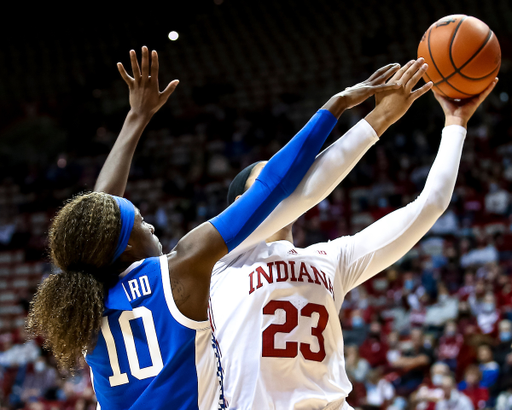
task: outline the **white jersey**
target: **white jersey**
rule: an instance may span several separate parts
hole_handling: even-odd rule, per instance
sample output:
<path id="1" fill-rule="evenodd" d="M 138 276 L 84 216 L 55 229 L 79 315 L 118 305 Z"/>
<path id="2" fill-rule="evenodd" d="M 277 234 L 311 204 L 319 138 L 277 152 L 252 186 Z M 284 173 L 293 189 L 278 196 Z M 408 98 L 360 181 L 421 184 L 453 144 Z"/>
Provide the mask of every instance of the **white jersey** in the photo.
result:
<path id="1" fill-rule="evenodd" d="M 346 293 L 397 261 L 416 244 L 448 207 L 454 188 L 466 130 L 455 125 L 444 128 L 438 154 L 429 174 L 423 191 L 414 202 L 386 216 L 355 235 L 301 249 L 286 240 L 270 243 L 260 242 L 250 247 L 242 247 L 220 260 L 213 269 L 211 287 L 211 322 L 220 347 L 225 375 L 225 393 L 231 409 L 306 409 L 311 410 L 322 409 L 326 404 L 346 397 L 352 388 L 345 371 L 342 334 L 338 313 Z M 272 223 L 277 230 L 290 223 L 308 209 L 303 207 L 322 200 L 336 183 L 337 154 L 342 146 L 337 142 L 320 155 L 311 172 L 292 195 L 293 201 L 284 201 L 244 243 L 249 243 L 262 233 L 272 235 Z M 356 147 L 358 129 L 343 138 L 353 138 Z M 359 130 L 367 127 L 361 122 Z"/>
<path id="2" fill-rule="evenodd" d="M 211 314 L 215 334 L 220 346 L 225 374 L 225 393 L 231 409 L 322 409 L 328 403 L 347 396 L 352 388 L 345 371 L 342 333 L 338 313 L 346 292 L 365 269 L 369 257 L 352 267 L 350 276 L 346 272 L 344 256 L 350 254 L 351 238 L 347 237 L 301 249 L 286 241 L 279 241 L 268 244 L 264 242 L 238 256 L 227 256 L 216 264 L 213 271 L 211 290 Z"/>

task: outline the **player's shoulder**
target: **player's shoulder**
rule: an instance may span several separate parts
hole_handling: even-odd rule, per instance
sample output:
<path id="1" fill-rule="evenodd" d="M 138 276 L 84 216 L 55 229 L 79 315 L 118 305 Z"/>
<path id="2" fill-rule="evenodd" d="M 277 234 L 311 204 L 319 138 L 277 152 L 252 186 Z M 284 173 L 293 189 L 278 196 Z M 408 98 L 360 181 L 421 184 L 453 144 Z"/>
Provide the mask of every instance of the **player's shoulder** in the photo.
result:
<path id="1" fill-rule="evenodd" d="M 330 256 L 334 258 L 337 258 L 342 250 L 348 246 L 351 242 L 351 236 L 345 236 L 331 240 L 323 242 L 319 242 L 311 245 L 303 249 L 302 251 L 312 255 L 317 255 Z"/>
<path id="2" fill-rule="evenodd" d="M 255 245 L 250 248 L 241 250 L 235 250 L 229 253 L 219 260 L 214 266 L 212 273 L 212 277 L 227 269 L 231 267 L 242 266 L 247 264 L 251 261 L 264 258 L 268 256 L 271 252 L 269 248 L 269 244 L 263 241 Z"/>
<path id="3" fill-rule="evenodd" d="M 164 256 L 152 257 L 140 260 L 131 264 L 128 268 L 119 275 L 120 279 L 131 278 L 143 274 L 147 274 L 160 276 L 162 268 L 162 264 L 163 258 L 166 258 L 165 254 Z"/>

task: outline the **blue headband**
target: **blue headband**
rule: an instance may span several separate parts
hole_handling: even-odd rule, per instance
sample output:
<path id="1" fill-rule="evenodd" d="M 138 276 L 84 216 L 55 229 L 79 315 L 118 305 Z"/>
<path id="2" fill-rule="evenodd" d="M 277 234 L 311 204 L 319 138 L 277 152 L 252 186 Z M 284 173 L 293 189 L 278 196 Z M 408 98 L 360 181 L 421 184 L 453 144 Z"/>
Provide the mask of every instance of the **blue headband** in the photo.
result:
<path id="1" fill-rule="evenodd" d="M 124 198 L 112 195 L 112 196 L 116 201 L 119 207 L 121 216 L 121 231 L 119 236 L 117 245 L 112 262 L 112 263 L 116 261 L 124 251 L 126 248 L 133 228 L 135 216 L 135 206 L 128 200 Z"/>

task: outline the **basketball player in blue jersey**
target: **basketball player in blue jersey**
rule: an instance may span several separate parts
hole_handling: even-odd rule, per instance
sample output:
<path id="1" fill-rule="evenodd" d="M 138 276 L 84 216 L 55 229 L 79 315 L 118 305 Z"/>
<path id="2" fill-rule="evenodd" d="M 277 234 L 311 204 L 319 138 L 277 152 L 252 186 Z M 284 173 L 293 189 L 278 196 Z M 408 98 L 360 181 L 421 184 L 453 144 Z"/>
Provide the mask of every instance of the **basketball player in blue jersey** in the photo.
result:
<path id="1" fill-rule="evenodd" d="M 177 85 L 176 79 L 160 93 L 158 83 L 158 55 L 153 51 L 150 59 L 148 49 L 143 47 L 140 67 L 134 50 L 130 52 L 133 77 L 119 64 L 119 71 L 129 87 L 131 108 L 118 138 L 100 173 L 94 192 L 73 197 L 55 216 L 49 234 L 49 246 L 52 263 L 61 270 L 43 281 L 33 299 L 27 325 L 33 334 L 43 336 L 62 368 L 76 369 L 84 355 L 92 371 L 93 383 L 100 407 L 109 410 L 132 409 L 217 409 L 226 407 L 222 389 L 222 375 L 207 314 L 211 272 L 215 263 L 244 240 L 262 241 L 262 237 L 247 238 L 278 204 L 294 190 L 313 162 L 315 157 L 343 111 L 363 101 L 376 92 L 396 89 L 397 85 L 385 81 L 399 69 L 399 65 L 389 65 L 376 72 L 369 80 L 332 97 L 291 141 L 269 161 L 246 195 L 218 216 L 194 229 L 181 239 L 171 253 L 165 255 L 152 225 L 145 222 L 139 210 L 128 200 L 123 198 L 132 157 L 141 134 L 151 117 L 166 101 Z"/>

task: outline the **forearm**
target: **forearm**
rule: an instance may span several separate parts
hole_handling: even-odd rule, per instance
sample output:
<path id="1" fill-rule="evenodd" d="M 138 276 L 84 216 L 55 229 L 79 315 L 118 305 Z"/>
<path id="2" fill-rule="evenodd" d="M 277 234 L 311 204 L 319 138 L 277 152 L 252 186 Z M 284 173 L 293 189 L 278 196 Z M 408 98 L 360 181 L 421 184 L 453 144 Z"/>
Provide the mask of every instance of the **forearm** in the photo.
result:
<path id="1" fill-rule="evenodd" d="M 266 239 L 295 220 L 324 199 L 331 193 L 354 167 L 371 146 L 378 141 L 375 131 L 365 120 L 362 120 L 318 156 L 313 164 L 293 193 L 287 198 L 281 202 L 266 220 L 240 245 L 239 250 L 245 249 L 257 243 Z"/>
<path id="2" fill-rule="evenodd" d="M 347 292 L 393 264 L 408 252 L 429 230 L 446 209 L 451 199 L 457 176 L 466 130 L 460 127 L 448 127 L 443 130 L 443 135 L 438 153 L 427 179 L 424 189 L 417 199 L 405 207 L 391 213 L 357 234 L 352 239 L 353 248 L 343 272 Z"/>
<path id="3" fill-rule="evenodd" d="M 220 215 L 210 221 L 219 232 L 230 250 L 237 246 L 251 234 L 254 230 L 272 211 L 281 201 L 293 192 L 314 161 L 315 157 L 336 123 L 337 119 L 330 111 L 320 110 L 289 143 L 270 159 L 250 189 Z"/>
<path id="4" fill-rule="evenodd" d="M 130 111 L 125 120 L 123 126 L 119 135 L 101 170 L 95 185 L 94 191 L 100 191 L 119 196 L 123 196 L 124 194 L 134 153 L 142 133 L 149 122 L 150 118 Z"/>

